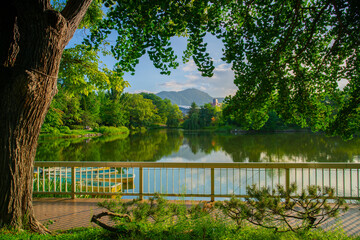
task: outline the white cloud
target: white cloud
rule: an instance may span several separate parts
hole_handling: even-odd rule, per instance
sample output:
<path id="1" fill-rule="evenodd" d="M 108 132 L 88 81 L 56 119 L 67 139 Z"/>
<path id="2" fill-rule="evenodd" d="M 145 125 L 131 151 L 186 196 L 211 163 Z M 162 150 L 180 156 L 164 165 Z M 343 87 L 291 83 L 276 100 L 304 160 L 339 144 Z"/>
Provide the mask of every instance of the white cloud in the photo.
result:
<path id="1" fill-rule="evenodd" d="M 133 91 L 129 92 L 132 93 L 137 94 L 140 93 L 155 93 L 148 90 L 135 90 Z"/>
<path id="2" fill-rule="evenodd" d="M 197 71 L 197 67 L 194 61 L 192 60 L 190 60 L 190 61 L 186 63 L 181 67 L 182 71 L 186 72 L 190 72 Z"/>
<path id="3" fill-rule="evenodd" d="M 169 81 L 159 84 L 158 86 L 166 91 L 180 91 L 189 88 L 194 88 L 198 89 L 207 93 L 213 97 L 224 97 L 230 95 L 234 95 L 237 89 L 233 82 L 234 78 L 234 74 L 231 69 L 231 65 L 227 64 L 222 61 L 214 61 L 215 66 L 214 73 L 213 77 L 202 77 L 195 64 L 193 60 L 191 60 L 179 68 L 180 72 L 176 78 Z"/>
<path id="4" fill-rule="evenodd" d="M 201 78 L 200 74 L 188 74 L 183 76 L 185 76 L 185 78 L 186 78 L 193 81 L 193 80 L 197 80 Z"/>
<path id="5" fill-rule="evenodd" d="M 197 86 L 189 82 L 180 82 L 173 80 L 167 82 L 159 84 L 161 87 L 166 88 L 166 91 L 181 91 L 188 88 L 194 88 Z"/>
<path id="6" fill-rule="evenodd" d="M 231 65 L 224 63 L 221 64 L 217 66 L 216 65 L 215 72 L 221 72 L 232 71 L 231 69 Z"/>

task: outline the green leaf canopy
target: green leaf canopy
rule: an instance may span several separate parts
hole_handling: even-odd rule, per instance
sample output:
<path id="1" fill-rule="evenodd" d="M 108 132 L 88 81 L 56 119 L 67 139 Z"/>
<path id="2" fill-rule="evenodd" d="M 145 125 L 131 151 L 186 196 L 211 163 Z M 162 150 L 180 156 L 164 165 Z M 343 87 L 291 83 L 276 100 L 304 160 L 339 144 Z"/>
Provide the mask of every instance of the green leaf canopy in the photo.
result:
<path id="1" fill-rule="evenodd" d="M 229 98 L 224 113 L 232 116 L 246 128 L 258 129 L 267 121 L 269 111 L 274 111 L 288 123 L 295 123 L 303 127 L 310 127 L 315 131 L 325 131 L 333 135 L 340 135 L 346 138 L 351 138 L 352 134 L 359 130 L 360 102 L 360 79 L 359 75 L 360 42 L 360 22 L 359 5 L 356 0 L 314 0 L 310 1 L 292 0 L 273 1 L 269 0 L 256 0 L 242 1 L 234 0 L 192 1 L 188 0 L 176 1 L 131 0 L 113 1 L 109 0 L 104 3 L 108 8 L 107 15 L 98 25 L 91 30 L 92 34 L 86 42 L 97 47 L 110 35 L 116 36 L 116 43 L 112 45 L 111 51 L 118 60 L 118 68 L 122 71 L 129 71 L 133 72 L 139 58 L 147 52 L 154 64 L 164 74 L 169 74 L 171 68 L 177 68 L 176 57 L 170 43 L 170 38 L 174 36 L 188 36 L 188 44 L 182 60 L 187 61 L 192 57 L 198 68 L 204 76 L 211 76 L 214 68 L 212 60 L 206 50 L 205 36 L 208 32 L 224 42 L 224 60 L 232 65 L 235 76 L 234 82 L 238 88 L 237 94 Z"/>

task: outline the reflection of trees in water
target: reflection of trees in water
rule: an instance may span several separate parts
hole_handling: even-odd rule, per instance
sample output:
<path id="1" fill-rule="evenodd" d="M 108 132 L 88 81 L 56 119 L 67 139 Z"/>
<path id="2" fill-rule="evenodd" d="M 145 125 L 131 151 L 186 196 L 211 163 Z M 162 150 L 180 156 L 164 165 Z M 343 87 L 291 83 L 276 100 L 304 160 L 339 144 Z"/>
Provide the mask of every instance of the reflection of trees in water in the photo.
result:
<path id="1" fill-rule="evenodd" d="M 190 149 L 191 149 L 192 153 L 196 154 L 200 151 L 209 154 L 214 150 L 215 150 L 215 146 L 212 145 L 212 141 L 214 136 L 211 132 L 199 131 L 187 131 L 189 132 L 184 132 L 185 141 L 183 142 L 188 145 L 189 145 Z"/>
<path id="2" fill-rule="evenodd" d="M 311 161 L 322 162 L 342 162 L 351 161 L 355 155 L 360 155 L 360 139 L 356 138 L 346 143 L 339 138 L 330 138 L 325 136 L 308 133 L 255 134 L 249 135 L 239 135 L 217 134 L 209 132 L 186 132 L 175 130 L 155 130 L 144 133 L 128 136 L 117 135 L 106 137 L 94 138 L 87 142 L 83 139 L 66 139 L 44 140 L 39 141 L 39 145 L 37 150 L 36 161 L 155 161 L 179 151 L 181 145 L 184 144 L 188 145 L 193 153 L 209 154 L 220 150 L 225 152 L 231 156 L 234 162 L 257 162 L 302 161 L 307 162 Z"/>
<path id="3" fill-rule="evenodd" d="M 128 136 L 130 137 L 116 136 L 94 138 L 89 142 L 87 142 L 83 139 L 60 139 L 44 141 L 39 142 L 36 158 L 36 161 L 155 161 L 160 159 L 165 156 L 169 155 L 173 152 L 178 152 L 183 138 L 180 131 L 150 131 L 144 134 L 139 134 Z"/>
<path id="4" fill-rule="evenodd" d="M 243 162 L 247 160 L 251 162 L 272 162 L 276 161 L 321 162 L 342 162 L 351 161 L 354 155 L 360 155 L 360 139 L 358 138 L 345 142 L 339 138 L 330 138 L 320 134 L 302 133 L 283 133 L 281 134 L 261 134 L 230 136 L 219 136 L 218 140 L 223 150 L 232 156 L 234 162 Z"/>
<path id="5" fill-rule="evenodd" d="M 150 131 L 144 134 L 139 134 L 128 137 L 130 138 L 125 139 L 125 143 L 121 144 L 121 149 L 119 146 L 116 150 L 116 154 L 121 161 L 155 161 L 161 159 L 162 157 L 170 155 L 173 152 L 178 152 L 182 142 L 182 135 L 169 131 L 163 130 L 161 131 Z"/>

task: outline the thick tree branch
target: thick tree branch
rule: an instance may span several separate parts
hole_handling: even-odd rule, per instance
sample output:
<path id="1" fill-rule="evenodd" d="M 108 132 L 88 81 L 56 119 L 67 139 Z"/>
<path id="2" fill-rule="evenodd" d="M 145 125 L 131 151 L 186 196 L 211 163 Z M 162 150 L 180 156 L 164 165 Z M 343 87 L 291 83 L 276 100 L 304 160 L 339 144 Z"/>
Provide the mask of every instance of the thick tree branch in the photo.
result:
<path id="1" fill-rule="evenodd" d="M 93 0 L 69 0 L 66 5 L 64 9 L 61 12 L 61 13 L 68 21 L 71 25 L 73 25 L 78 26 L 80 22 L 85 14 L 92 1 Z"/>
<path id="2" fill-rule="evenodd" d="M 69 0 L 66 5 L 64 9 L 60 12 L 67 21 L 68 21 L 69 27 L 68 35 L 67 37 L 68 41 L 70 40 L 78 27 L 81 21 L 90 5 L 92 1 L 93 0 Z"/>

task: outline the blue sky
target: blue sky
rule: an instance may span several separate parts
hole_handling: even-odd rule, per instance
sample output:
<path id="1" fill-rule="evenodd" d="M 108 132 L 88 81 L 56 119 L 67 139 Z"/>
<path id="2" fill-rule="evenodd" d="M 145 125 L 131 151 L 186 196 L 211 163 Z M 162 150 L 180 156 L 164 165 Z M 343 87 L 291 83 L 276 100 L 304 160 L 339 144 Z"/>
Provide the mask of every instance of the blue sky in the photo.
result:
<path id="1" fill-rule="evenodd" d="M 234 94 L 237 89 L 233 82 L 234 75 L 230 65 L 221 60 L 223 46 L 221 41 L 212 36 L 207 36 L 206 41 L 208 44 L 208 51 L 213 59 L 215 68 L 213 77 L 209 78 L 200 76 L 202 75 L 197 70 L 195 63 L 191 59 L 188 63 L 183 64 L 181 59 L 182 52 L 186 47 L 186 39 L 181 37 L 176 37 L 172 39 L 172 45 L 178 57 L 178 61 L 181 65 L 175 70 L 173 70 L 170 76 L 160 74 L 160 70 L 156 69 L 147 55 L 144 55 L 137 66 L 135 72 L 135 76 L 125 72 L 124 79 L 130 83 L 131 87 L 126 88 L 125 92 L 135 93 L 144 92 L 148 92 L 157 93 L 161 91 L 179 91 L 190 88 L 195 88 L 203 91 L 209 94 L 213 97 L 223 97 Z M 78 30 L 71 41 L 68 46 L 71 46 L 77 43 L 81 43 L 85 35 L 84 30 Z M 116 62 L 116 60 L 110 56 L 101 57 L 101 61 L 111 70 Z M 111 39 L 109 41 L 111 44 Z"/>

